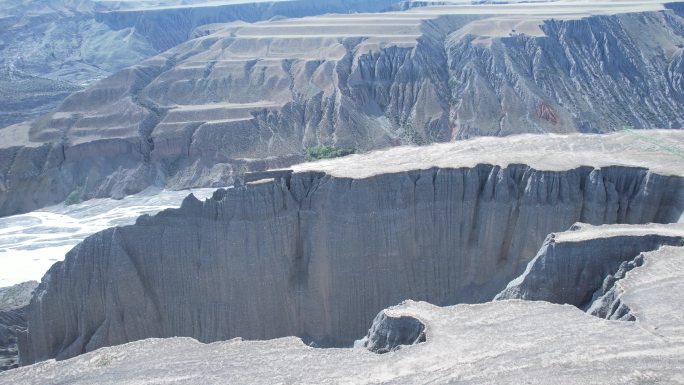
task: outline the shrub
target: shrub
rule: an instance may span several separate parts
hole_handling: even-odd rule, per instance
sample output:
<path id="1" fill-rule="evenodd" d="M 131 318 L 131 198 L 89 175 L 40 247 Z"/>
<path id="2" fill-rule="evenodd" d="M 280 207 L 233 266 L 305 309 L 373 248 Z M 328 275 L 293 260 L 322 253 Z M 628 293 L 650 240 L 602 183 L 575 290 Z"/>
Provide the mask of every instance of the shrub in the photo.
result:
<path id="1" fill-rule="evenodd" d="M 69 194 L 65 200 L 65 205 L 70 205 L 77 204 L 82 202 L 82 195 L 80 191 L 78 190 L 74 190 Z"/>
<path id="2" fill-rule="evenodd" d="M 308 161 L 323 159 L 327 159 L 339 157 L 349 155 L 355 153 L 355 149 L 349 149 L 339 148 L 327 146 L 314 146 L 306 149 L 305 158 Z"/>

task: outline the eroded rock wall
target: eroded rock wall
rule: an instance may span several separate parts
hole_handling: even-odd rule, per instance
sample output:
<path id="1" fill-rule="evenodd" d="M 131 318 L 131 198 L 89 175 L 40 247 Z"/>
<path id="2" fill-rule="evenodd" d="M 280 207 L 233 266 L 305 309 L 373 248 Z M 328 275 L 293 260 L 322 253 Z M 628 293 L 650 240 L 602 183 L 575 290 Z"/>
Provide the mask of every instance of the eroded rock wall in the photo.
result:
<path id="1" fill-rule="evenodd" d="M 27 312 L 29 331 L 20 344 L 22 362 L 26 364 L 54 357 L 63 359 L 102 347 L 149 337 L 190 336 L 205 342 L 239 337 L 259 339 L 296 335 L 325 344 L 349 343 L 365 334 L 369 321 L 382 309 L 409 298 L 441 305 L 489 300 L 523 269 L 548 233 L 563 230 L 575 222 L 608 223 L 668 222 L 678 219 L 684 209 L 679 203 L 683 188 L 681 178 L 662 176 L 639 168 L 609 167 L 598 169 L 583 167 L 566 171 L 538 171 L 523 165 L 499 166 L 481 165 L 471 168 L 417 170 L 357 179 L 339 178 L 316 172 L 303 172 L 250 183 L 243 187 L 219 191 L 205 203 L 188 196 L 181 208 L 139 218 L 136 225 L 110 229 L 87 238 L 46 274 Z"/>
<path id="2" fill-rule="evenodd" d="M 596 236 L 584 239 L 557 242 L 555 234 L 551 234 L 546 240 L 523 274 L 511 282 L 495 299 L 499 300 L 514 299 L 545 301 L 560 304 L 570 304 L 586 310 L 592 314 L 608 318 L 615 312 L 605 308 L 610 304 L 610 298 L 601 298 L 610 292 L 615 281 L 623 278 L 626 272 L 638 265 L 639 255 L 643 252 L 653 251 L 663 246 L 680 246 L 684 237 L 684 227 L 679 227 L 679 231 L 666 231 L 656 228 L 645 228 L 643 233 L 627 234 L 614 234 L 597 232 Z M 609 304 L 593 303 L 597 301 L 606 302 Z"/>
<path id="3" fill-rule="evenodd" d="M 533 29 L 520 31 L 484 14 L 430 14 L 428 6 L 425 16 L 418 12 L 324 16 L 295 20 L 274 20 L 258 24 L 210 25 L 197 29 L 195 38 L 141 63 L 125 69 L 67 98 L 55 112 L 24 127 L 10 127 L 23 142 L 4 140 L 0 163 L 0 216 L 22 212 L 63 200 L 75 190 L 86 198 L 129 195 L 152 185 L 174 188 L 227 186 L 237 174 L 251 169 L 251 160 L 279 167 L 299 162 L 307 148 L 323 145 L 363 151 L 405 144 L 421 144 L 481 136 L 502 136 L 520 133 L 610 132 L 626 128 L 681 128 L 684 123 L 683 62 L 684 22 L 678 7 L 664 11 L 594 16 L 573 20 L 519 20 Z M 29 178 L 14 170 L 19 154 L 33 167 Z M 110 16 L 114 22 L 136 23 L 119 14 Z"/>
<path id="4" fill-rule="evenodd" d="M 0 289 L 0 372 L 14 368 L 19 367 L 18 346 L 19 335 L 26 332 L 26 325 L 25 310 L 30 301 L 33 290 L 37 287 L 38 282 L 31 281 Z"/>

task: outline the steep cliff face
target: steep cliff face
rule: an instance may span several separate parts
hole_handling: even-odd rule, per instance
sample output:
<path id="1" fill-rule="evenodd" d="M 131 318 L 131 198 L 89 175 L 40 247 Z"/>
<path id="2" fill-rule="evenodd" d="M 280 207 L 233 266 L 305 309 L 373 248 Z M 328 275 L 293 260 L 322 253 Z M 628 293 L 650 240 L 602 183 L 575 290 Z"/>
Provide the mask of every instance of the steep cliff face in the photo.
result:
<path id="1" fill-rule="evenodd" d="M 682 324 L 682 315 L 676 305 L 680 294 L 684 288 L 684 264 L 682 263 L 684 254 L 684 244 L 680 243 L 677 247 L 665 246 L 657 250 L 641 254 L 639 265 L 627 272 L 622 279 L 616 281 L 608 293 L 597 301 L 604 305 L 605 313 L 597 312 L 591 313 L 604 318 L 615 319 L 627 314 L 647 330 L 660 338 L 679 346 L 684 342 L 684 337 L 678 329 Z"/>
<path id="2" fill-rule="evenodd" d="M 571 304 L 586 310 L 590 313 L 605 318 L 617 318 L 631 319 L 627 316 L 628 310 L 612 309 L 613 287 L 616 281 L 623 278 L 627 272 L 642 263 L 641 253 L 655 250 L 663 246 L 681 246 L 684 239 L 684 226 L 671 224 L 666 226 L 649 225 L 645 226 L 594 226 L 576 225 L 567 232 L 549 235 L 535 257 L 528 265 L 524 273 L 510 283 L 507 288 L 496 296 L 497 300 L 510 299 L 540 300 L 561 304 Z"/>
<path id="3" fill-rule="evenodd" d="M 575 20 L 549 20 L 540 22 L 539 31 L 524 30 L 524 26 L 512 24 L 509 37 L 482 39 L 463 30 L 452 33 L 446 43 L 454 104 L 451 109 L 452 123 L 459 137 L 478 135 L 503 135 L 518 132 L 522 126 L 531 132 L 607 132 L 627 126 L 646 128 L 683 128 L 684 116 L 680 107 L 684 101 L 681 85 L 682 37 L 682 17 L 673 11 Z M 671 31 L 677 36 L 674 41 L 662 34 L 663 29 Z M 496 29 L 485 25 L 483 20 L 476 28 Z M 481 106 L 486 106 L 488 112 L 483 115 Z M 644 55 L 648 51 L 660 53 Z"/>
<path id="4" fill-rule="evenodd" d="M 29 304 L 34 289 L 38 286 L 38 282 L 33 281 L 23 283 L 10 287 L 0 288 L 0 372 L 20 366 L 19 365 L 18 352 L 18 336 L 26 331 L 25 307 Z"/>
<path id="5" fill-rule="evenodd" d="M 203 342 L 239 337 L 258 339 L 295 335 L 324 343 L 349 343 L 364 334 L 370 319 L 382 309 L 411 297 L 440 305 L 488 301 L 522 270 L 548 232 L 566 229 L 575 222 L 612 223 L 668 222 L 682 215 L 682 178 L 659 175 L 643 169 L 623 167 L 583 167 L 562 171 L 539 171 L 523 165 L 498 166 L 480 165 L 474 167 L 426 169 L 383 174 L 361 179 L 336 177 L 318 172 L 301 172 L 218 192 L 204 203 L 189 196 L 180 209 L 165 211 L 153 217 L 142 216 L 135 225 L 107 230 L 87 238 L 46 274 L 28 310 L 29 331 L 19 347 L 23 364 L 54 357 L 63 359 L 102 347 L 149 337 L 190 336 Z"/>
<path id="6" fill-rule="evenodd" d="M 483 135 L 505 135 L 523 132 L 607 132 L 630 126 L 637 128 L 681 128 L 684 123 L 682 75 L 684 23 L 680 12 L 653 2 L 635 6 L 615 4 L 603 9 L 585 5 L 557 19 L 552 2 L 548 7 L 513 7 L 509 5 L 421 7 L 402 12 L 319 16 L 300 19 L 278 19 L 252 24 L 238 23 L 198 27 L 195 38 L 133 67 L 129 67 L 66 99 L 55 112 L 31 123 L 1 129 L 0 215 L 25 211 L 60 200 L 76 189 L 86 198 L 130 194 L 153 184 L 173 188 L 226 185 L 245 170 L 288 165 L 300 160 L 306 148 L 319 145 L 366 150 L 402 144 L 425 144 Z M 29 174 L 15 169 L 17 157 L 25 157 L 32 166 Z M 133 22 L 111 16 L 114 24 Z M 509 19 L 497 16 L 500 12 L 513 12 Z"/>
<path id="7" fill-rule="evenodd" d="M 636 319 L 628 304 L 623 303 L 620 297 L 622 293 L 618 282 L 625 278 L 626 274 L 634 269 L 643 265 L 644 261 L 644 254 L 640 254 L 632 260 L 627 261 L 623 261 L 615 272 L 606 276 L 603 281 L 601 287 L 596 290 L 593 295 L 590 306 L 586 311 L 590 314 L 594 315 L 598 317 L 613 320 L 618 320 L 635 321 Z M 680 243 L 676 246 L 681 246 L 681 240 Z"/>

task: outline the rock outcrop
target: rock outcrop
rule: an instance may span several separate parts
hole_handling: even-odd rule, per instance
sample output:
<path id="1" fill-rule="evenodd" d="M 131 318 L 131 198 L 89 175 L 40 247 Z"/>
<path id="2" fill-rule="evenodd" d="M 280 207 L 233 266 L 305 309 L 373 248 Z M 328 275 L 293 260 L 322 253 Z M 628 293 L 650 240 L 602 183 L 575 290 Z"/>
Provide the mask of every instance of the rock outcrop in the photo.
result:
<path id="1" fill-rule="evenodd" d="M 355 341 L 354 348 L 365 348 L 375 353 L 382 354 L 398 350 L 403 346 L 419 344 L 426 341 L 425 326 L 421 321 L 411 316 L 391 314 L 391 309 L 387 309 L 380 312 L 375 318 L 366 336 L 362 340 Z"/>
<path id="2" fill-rule="evenodd" d="M 684 286 L 682 263 L 682 255 L 684 255 L 684 236 L 677 247 L 663 247 L 655 251 L 642 253 L 633 261 L 628 262 L 628 266 L 622 267 L 615 275 L 614 280 L 608 289 L 603 288 L 595 294 L 595 300 L 587 312 L 598 317 L 617 320 L 629 320 L 641 322 L 642 326 L 661 337 L 676 343 L 684 342 L 684 338 L 676 331 L 682 323 L 682 316 L 676 307 L 669 308 L 668 304 L 675 300 Z M 658 317 L 650 316 L 655 312 L 660 313 Z"/>
<path id="3" fill-rule="evenodd" d="M 607 275 L 600 288 L 594 292 L 589 308 L 585 311 L 590 314 L 602 318 L 613 320 L 618 320 L 635 321 L 636 319 L 628 305 L 624 304 L 620 299 L 620 293 L 618 289 L 617 282 L 625 278 L 626 274 L 635 268 L 643 265 L 645 255 L 641 254 L 632 260 L 622 262 L 614 274 Z"/>
<path id="4" fill-rule="evenodd" d="M 55 385 L 67 383 L 75 385 L 137 383 L 216 384 L 329 383 L 380 384 L 451 384 L 455 383 L 516 385 L 521 384 L 547 385 L 550 381 L 560 385 L 616 385 L 646 383 L 667 384 L 681 383 L 684 362 L 683 325 L 680 308 L 684 307 L 684 248 L 662 249 L 671 256 L 660 263 L 650 263 L 629 273 L 628 278 L 638 270 L 642 277 L 632 293 L 639 296 L 639 301 L 632 300 L 633 307 L 640 303 L 641 320 L 634 322 L 609 322 L 587 314 L 570 305 L 557 305 L 546 302 L 510 300 L 474 305 L 439 307 L 422 302 L 407 301 L 393 310 L 393 314 L 420 319 L 426 326 L 427 341 L 387 354 L 375 354 L 365 349 L 315 349 L 292 337 L 265 341 L 247 341 L 235 340 L 204 344 L 190 338 L 149 339 L 97 350 L 66 361 L 50 361 L 23 367 L 0 374 L 0 385 Z"/>
<path id="5" fill-rule="evenodd" d="M 618 309 L 613 303 L 615 298 L 614 287 L 616 280 L 622 279 L 628 271 L 640 265 L 642 261 L 641 253 L 655 250 L 665 245 L 680 246 L 684 238 L 684 224 L 627 226 L 623 225 L 590 226 L 577 224 L 573 226 L 569 232 L 551 234 L 547 237 L 542 247 L 521 276 L 510 282 L 506 289 L 496 296 L 496 300 L 511 299 L 538 300 L 561 304 L 570 304 L 586 310 L 590 313 L 605 318 L 633 320 L 628 308 Z"/>
<path id="6" fill-rule="evenodd" d="M 565 229 L 575 222 L 604 223 L 671 222 L 682 215 L 683 178 L 627 167 L 581 167 L 557 171 L 541 171 L 522 165 L 497 166 L 480 164 L 472 167 L 436 168 L 381 174 L 361 179 L 338 177 L 320 172 L 298 172 L 218 192 L 204 203 L 188 196 L 181 208 L 139 218 L 135 225 L 110 229 L 91 236 L 68 253 L 64 262 L 55 264 L 44 278 L 27 312 L 29 331 L 20 346 L 22 363 L 26 364 L 53 357 L 65 359 L 102 347 L 150 337 L 189 336 L 205 342 L 234 338 L 263 339 L 294 335 L 328 344 L 349 343 L 365 333 L 369 321 L 379 310 L 409 298 L 424 300 L 439 305 L 488 301 L 522 270 L 548 233 Z M 642 163 L 640 156 L 622 152 L 624 162 Z M 347 164 L 344 159 L 332 164 Z"/>
<path id="7" fill-rule="evenodd" d="M 23 283 L 10 287 L 0 288 L 0 372 L 6 370 L 18 367 L 19 365 L 18 349 L 17 345 L 19 334 L 26 332 L 26 322 L 24 310 L 30 301 L 33 291 L 38 286 L 38 282 L 32 281 Z"/>
<path id="8" fill-rule="evenodd" d="M 173 188 L 226 185 L 244 171 L 286 166 L 300 160 L 306 148 L 323 145 L 362 151 L 402 144 L 419 144 L 448 141 L 482 135 L 506 135 L 524 132 L 606 132 L 625 128 L 681 128 L 684 123 L 682 75 L 683 19 L 680 12 L 655 1 L 596 6 L 588 4 L 558 16 L 558 4 L 539 7 L 502 5 L 422 7 L 398 13 L 329 15 L 298 19 L 278 19 L 253 24 L 235 23 L 197 28 L 195 38 L 139 64 L 123 70 L 66 99 L 55 112 L 31 123 L 9 127 L 0 131 L 0 216 L 25 211 L 62 200 L 75 191 L 87 198 L 131 194 L 153 184 Z M 513 13 L 505 19 L 488 13 Z"/>
<path id="9" fill-rule="evenodd" d="M 616 282 L 613 286 L 609 297 L 611 301 L 607 318 L 618 315 L 621 308 L 628 308 L 630 314 L 641 326 L 657 336 L 666 340 L 674 345 L 684 346 L 684 335 L 680 330 L 682 323 L 682 314 L 679 310 L 678 302 L 684 286 L 684 244 L 680 243 L 679 247 L 665 246 L 655 251 L 643 253 L 641 257 L 643 263 L 625 274 L 624 278 Z"/>

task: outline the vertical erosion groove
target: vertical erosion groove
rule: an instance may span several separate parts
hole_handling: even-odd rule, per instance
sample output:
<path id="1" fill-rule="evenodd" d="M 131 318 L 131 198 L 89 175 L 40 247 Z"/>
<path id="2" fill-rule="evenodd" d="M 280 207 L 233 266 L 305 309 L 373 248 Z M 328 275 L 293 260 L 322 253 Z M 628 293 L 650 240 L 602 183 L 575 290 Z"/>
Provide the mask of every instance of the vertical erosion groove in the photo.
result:
<path id="1" fill-rule="evenodd" d="M 66 358 L 95 348 L 147 337 L 190 336 L 206 342 L 232 338 L 263 339 L 295 335 L 326 345 L 349 344 L 367 332 L 369 320 L 381 310 L 409 298 L 439 305 L 488 301 L 522 271 L 550 232 L 567 230 L 574 222 L 615 223 L 667 222 L 682 215 L 682 179 L 654 174 L 639 168 L 613 167 L 598 169 L 583 167 L 565 171 L 538 171 L 524 165 L 495 166 L 481 165 L 470 168 L 438 168 L 372 176 L 364 179 L 347 179 L 311 172 L 277 175 L 273 181 L 257 181 L 218 193 L 204 203 L 188 197 L 179 210 L 168 210 L 156 216 L 141 218 L 136 225 L 116 229 L 120 242 L 111 242 L 115 234 L 109 230 L 88 238 L 49 271 L 27 312 L 29 334 L 20 344 L 24 364 L 53 357 Z"/>

